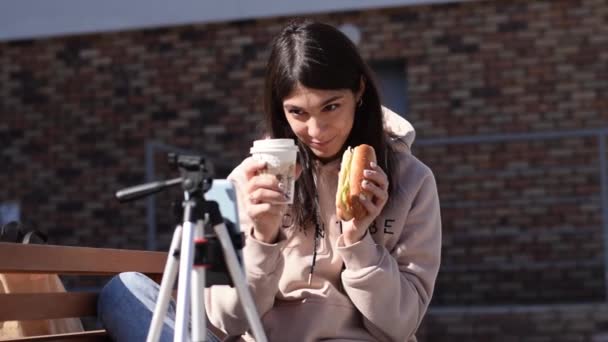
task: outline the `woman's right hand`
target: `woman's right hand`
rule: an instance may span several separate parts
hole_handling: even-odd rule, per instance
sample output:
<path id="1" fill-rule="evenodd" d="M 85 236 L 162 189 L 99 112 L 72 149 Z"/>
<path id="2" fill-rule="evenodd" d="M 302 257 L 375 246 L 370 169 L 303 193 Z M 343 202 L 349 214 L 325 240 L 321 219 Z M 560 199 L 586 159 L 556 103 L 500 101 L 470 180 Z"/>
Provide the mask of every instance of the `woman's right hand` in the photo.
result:
<path id="1" fill-rule="evenodd" d="M 267 243 L 272 243 L 276 242 L 283 217 L 287 209 L 287 198 L 284 191 L 285 185 L 280 182 L 275 175 L 263 173 L 266 168 L 266 163 L 249 157 L 243 163 L 245 173 L 247 181 L 246 188 L 246 210 L 253 223 L 253 237 L 258 240 Z"/>

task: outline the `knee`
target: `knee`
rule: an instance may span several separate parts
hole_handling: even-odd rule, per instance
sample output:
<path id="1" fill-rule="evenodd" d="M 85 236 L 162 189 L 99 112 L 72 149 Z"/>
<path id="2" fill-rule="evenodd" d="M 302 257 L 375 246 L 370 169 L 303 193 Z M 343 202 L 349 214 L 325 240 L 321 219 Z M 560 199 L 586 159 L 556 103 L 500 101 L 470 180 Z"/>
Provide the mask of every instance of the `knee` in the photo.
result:
<path id="1" fill-rule="evenodd" d="M 140 273 L 129 272 L 122 273 L 110 279 L 100 292 L 98 299 L 98 319 L 101 324 L 106 330 L 113 340 L 122 341 L 141 341 L 145 340 L 145 335 L 152 313 L 149 309 L 145 299 L 154 291 L 154 287 L 149 283 L 154 282 Z"/>
<path id="2" fill-rule="evenodd" d="M 100 299 L 110 297 L 114 295 L 119 291 L 121 291 L 132 286 L 136 281 L 142 277 L 146 277 L 142 274 L 137 272 L 123 272 L 111 278 L 102 289 L 100 292 Z"/>
<path id="3" fill-rule="evenodd" d="M 119 274 L 112 278 L 110 282 L 114 281 L 118 282 L 127 288 L 131 288 L 139 286 L 142 282 L 146 282 L 150 280 L 148 277 L 141 273 L 137 272 L 124 272 Z"/>
<path id="4" fill-rule="evenodd" d="M 112 277 L 101 290 L 98 297 L 98 316 L 101 320 L 106 313 L 114 311 L 127 294 L 129 290 L 137 280 L 139 277 L 145 277 L 144 275 L 136 272 L 125 272 Z"/>

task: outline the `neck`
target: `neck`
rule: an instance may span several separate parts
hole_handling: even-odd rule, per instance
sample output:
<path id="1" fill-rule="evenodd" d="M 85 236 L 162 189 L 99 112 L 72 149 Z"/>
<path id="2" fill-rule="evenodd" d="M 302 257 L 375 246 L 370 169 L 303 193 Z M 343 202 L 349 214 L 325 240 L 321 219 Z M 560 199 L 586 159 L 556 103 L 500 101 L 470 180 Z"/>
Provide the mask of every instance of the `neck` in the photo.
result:
<path id="1" fill-rule="evenodd" d="M 339 156 L 339 154 L 329 157 L 325 158 L 316 157 L 315 155 L 315 159 L 319 161 L 320 163 L 324 165 L 336 160 Z"/>

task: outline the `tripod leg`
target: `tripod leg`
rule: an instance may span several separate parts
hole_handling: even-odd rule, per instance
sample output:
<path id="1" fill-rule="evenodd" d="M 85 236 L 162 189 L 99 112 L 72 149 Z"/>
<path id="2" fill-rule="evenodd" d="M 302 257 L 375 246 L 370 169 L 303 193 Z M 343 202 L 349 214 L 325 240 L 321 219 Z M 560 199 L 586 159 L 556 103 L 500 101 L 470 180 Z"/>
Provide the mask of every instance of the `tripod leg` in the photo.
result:
<path id="1" fill-rule="evenodd" d="M 174 342 L 185 342 L 187 339 L 190 304 L 189 298 L 191 281 L 191 268 L 193 263 L 194 249 L 194 230 L 193 223 L 187 220 L 183 224 L 183 229 L 181 246 L 178 285 L 177 302 Z M 190 205 L 185 205 L 185 217 L 190 217 Z"/>
<path id="2" fill-rule="evenodd" d="M 204 304 L 204 296 L 206 283 L 205 282 L 205 266 L 194 264 L 192 271 L 191 297 L 192 313 L 192 342 L 207 341 L 206 326 L 206 314 Z M 194 236 L 195 241 L 204 239 L 203 228 L 209 219 L 205 217 L 205 221 L 199 220 L 196 225 Z"/>
<path id="3" fill-rule="evenodd" d="M 244 273 L 239 264 L 236 253 L 229 234 L 224 223 L 214 225 L 215 232 L 221 244 L 229 272 L 232 278 L 250 327 L 253 333 L 256 342 L 268 342 L 255 304 L 247 286 L 247 282 Z"/>
<path id="4" fill-rule="evenodd" d="M 175 253 L 180 243 L 182 231 L 182 226 L 177 226 L 174 232 L 165 267 L 159 291 L 159 292 L 146 342 L 158 342 L 162 330 L 164 317 L 165 317 L 171 297 L 171 290 L 175 282 L 179 260 Z"/>

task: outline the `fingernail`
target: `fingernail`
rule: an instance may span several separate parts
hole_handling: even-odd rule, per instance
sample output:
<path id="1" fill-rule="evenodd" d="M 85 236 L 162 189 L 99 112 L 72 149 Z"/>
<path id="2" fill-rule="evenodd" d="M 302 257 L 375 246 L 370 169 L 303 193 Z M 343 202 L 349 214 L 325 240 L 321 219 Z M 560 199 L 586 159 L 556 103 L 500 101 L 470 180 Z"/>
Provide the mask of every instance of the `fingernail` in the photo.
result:
<path id="1" fill-rule="evenodd" d="M 373 168 L 376 168 L 377 166 L 376 162 L 370 162 L 370 166 Z"/>
<path id="2" fill-rule="evenodd" d="M 363 180 L 361 183 L 363 187 L 367 187 L 369 183 L 367 180 Z"/>
<path id="3" fill-rule="evenodd" d="M 285 186 L 283 182 L 279 182 L 278 185 L 279 189 L 283 190 L 285 187 Z"/>
<path id="4" fill-rule="evenodd" d="M 359 196 L 360 200 L 365 201 L 366 201 L 367 198 L 366 197 L 364 194 L 360 194 Z"/>
<path id="5" fill-rule="evenodd" d="M 364 176 L 370 176 L 372 175 L 372 171 L 370 170 L 364 170 Z"/>

